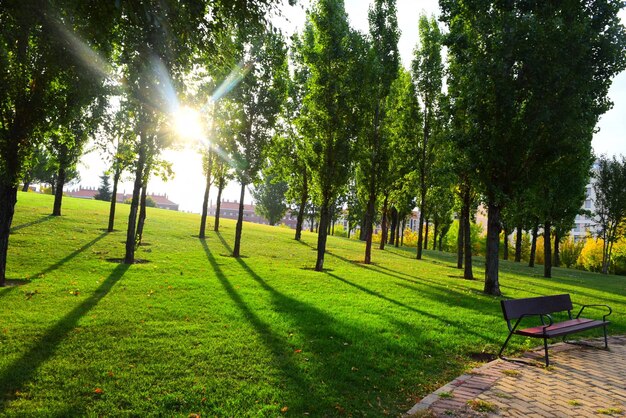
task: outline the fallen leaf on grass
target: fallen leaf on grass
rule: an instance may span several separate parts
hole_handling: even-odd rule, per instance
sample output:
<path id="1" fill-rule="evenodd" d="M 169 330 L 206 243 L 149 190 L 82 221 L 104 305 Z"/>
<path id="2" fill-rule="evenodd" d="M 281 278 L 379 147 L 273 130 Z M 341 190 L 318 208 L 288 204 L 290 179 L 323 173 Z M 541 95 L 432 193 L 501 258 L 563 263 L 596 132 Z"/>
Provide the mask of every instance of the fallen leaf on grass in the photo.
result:
<path id="1" fill-rule="evenodd" d="M 99 388 L 95 388 L 94 391 L 94 393 L 99 395 L 103 394 L 104 390 L 103 392 L 103 389 Z"/>
<path id="2" fill-rule="evenodd" d="M 302 351 L 302 349 L 297 349 L 293 351 L 296 353 L 301 353 Z"/>

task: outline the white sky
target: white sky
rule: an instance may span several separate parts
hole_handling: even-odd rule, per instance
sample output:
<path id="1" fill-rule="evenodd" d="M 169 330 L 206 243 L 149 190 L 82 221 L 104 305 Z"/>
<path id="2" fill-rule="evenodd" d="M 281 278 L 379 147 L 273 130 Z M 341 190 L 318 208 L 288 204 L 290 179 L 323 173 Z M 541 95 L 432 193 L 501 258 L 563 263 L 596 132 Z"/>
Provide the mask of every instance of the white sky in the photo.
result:
<path id="1" fill-rule="evenodd" d="M 166 193 L 172 201 L 179 203 L 181 211 L 200 212 L 204 190 L 204 179 L 201 169 L 201 157 L 193 150 L 175 151 L 164 151 L 164 158 L 173 163 L 173 169 L 176 174 L 175 178 L 166 183 L 153 178 L 148 188 L 149 193 Z M 598 154 L 617 155 L 621 154 L 626 155 L 626 72 L 616 76 L 609 94 L 614 104 L 614 108 L 602 116 L 598 125 L 599 131 L 593 138 L 593 149 Z M 438 0 L 397 0 L 398 22 L 401 33 L 399 48 L 404 66 L 409 68 L 412 58 L 412 54 L 418 38 L 417 26 L 419 14 L 438 15 Z M 99 177 L 106 169 L 100 157 L 94 152 L 83 157 L 79 166 L 81 174 L 81 185 L 88 187 L 99 187 Z M 305 19 L 304 9 L 308 1 L 301 1 L 299 6 L 283 8 L 284 18 L 275 19 L 276 24 L 285 32 L 289 34 L 302 29 Z M 345 0 L 345 5 L 352 27 L 364 32 L 368 32 L 367 12 L 371 0 Z M 233 183 L 225 188 L 223 199 L 235 200 L 239 198 L 239 185 Z M 120 192 L 132 193 L 132 181 L 126 181 L 118 187 Z M 210 199 L 214 202 L 218 190 L 211 189 Z M 251 204 L 252 198 L 247 191 L 245 202 Z M 622 21 L 626 21 L 626 11 L 622 10 L 620 14 Z"/>

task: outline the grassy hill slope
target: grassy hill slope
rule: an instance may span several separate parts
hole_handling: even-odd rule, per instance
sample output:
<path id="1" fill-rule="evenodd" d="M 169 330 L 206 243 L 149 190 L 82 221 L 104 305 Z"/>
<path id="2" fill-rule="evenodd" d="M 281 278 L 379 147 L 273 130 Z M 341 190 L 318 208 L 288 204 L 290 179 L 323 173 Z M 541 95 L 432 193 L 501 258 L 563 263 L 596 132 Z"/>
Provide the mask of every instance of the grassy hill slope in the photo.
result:
<path id="1" fill-rule="evenodd" d="M 363 243 L 329 236 L 325 273 L 314 272 L 316 235 L 306 232 L 301 243 L 295 241 L 290 229 L 244 224 L 241 259 L 230 258 L 235 224 L 224 219 L 220 234 L 210 233 L 205 241 L 197 238 L 199 216 L 149 208 L 143 247 L 136 253 L 145 263 L 128 266 L 108 260 L 123 257 L 128 205 L 120 205 L 116 233 L 106 233 L 107 203 L 64 198 L 64 217 L 50 217 L 52 197 L 20 192 L 10 243 L 8 277 L 21 285 L 0 289 L 0 416 L 135 415 L 272 416 L 399 415 L 421 397 L 468 369 L 482 353 L 496 354 L 507 333 L 497 298 L 482 295 L 482 281 L 464 281 L 452 255 L 426 251 L 424 261 L 415 261 L 413 250 L 391 248 L 373 253 L 374 265 L 362 266 Z M 542 267 L 533 269 L 510 262 L 501 262 L 501 285 L 506 298 L 571 292 L 575 303 L 609 303 L 614 309 L 610 334 L 626 331 L 626 278 L 556 268 L 552 279 L 541 278 Z M 516 337 L 511 348 L 524 349 L 539 343 Z M 482 277 L 482 259 L 476 258 L 475 276 Z"/>

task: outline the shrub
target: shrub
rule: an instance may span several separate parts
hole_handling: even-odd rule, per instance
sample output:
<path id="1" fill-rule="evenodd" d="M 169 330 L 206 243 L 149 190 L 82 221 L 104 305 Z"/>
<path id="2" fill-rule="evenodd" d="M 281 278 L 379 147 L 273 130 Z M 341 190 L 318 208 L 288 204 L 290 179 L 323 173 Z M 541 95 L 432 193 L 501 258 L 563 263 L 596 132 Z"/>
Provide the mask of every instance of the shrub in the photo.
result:
<path id="1" fill-rule="evenodd" d="M 590 271 L 594 272 L 598 272 L 602 270 L 602 263 L 603 243 L 603 239 L 587 239 L 578 258 L 577 264 L 584 269 Z"/>
<path id="2" fill-rule="evenodd" d="M 334 235 L 336 236 L 343 237 L 347 237 L 347 232 L 344 227 L 344 226 L 340 224 L 336 224 L 334 228 Z"/>
<path id="3" fill-rule="evenodd" d="M 560 244 L 560 260 L 563 266 L 570 268 L 575 266 L 585 244 L 584 241 L 575 242 L 573 237 L 569 236 Z"/>
<path id="4" fill-rule="evenodd" d="M 413 247 L 417 247 L 417 232 L 415 232 L 408 228 L 406 228 L 404 232 L 404 241 L 403 239 L 404 246 Z"/>
<path id="5" fill-rule="evenodd" d="M 614 244 L 612 256 L 612 263 L 615 274 L 622 275 L 626 275 L 626 239 L 622 238 L 618 242 Z"/>

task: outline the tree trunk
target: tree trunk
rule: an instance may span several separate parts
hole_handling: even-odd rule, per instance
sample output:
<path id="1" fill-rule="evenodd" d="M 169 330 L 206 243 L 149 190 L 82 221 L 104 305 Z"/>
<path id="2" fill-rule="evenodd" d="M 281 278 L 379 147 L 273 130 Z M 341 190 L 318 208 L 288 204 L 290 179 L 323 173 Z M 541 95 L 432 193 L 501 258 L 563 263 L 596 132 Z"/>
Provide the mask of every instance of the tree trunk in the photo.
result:
<path id="1" fill-rule="evenodd" d="M 424 215 L 423 206 L 420 206 L 420 210 L 418 230 L 417 242 L 417 246 L 416 259 L 421 259 L 422 257 L 423 234 L 424 230 L 424 220 L 425 216 Z M 424 195 L 422 198 L 422 202 L 424 201 L 425 197 Z"/>
<path id="2" fill-rule="evenodd" d="M 551 249 L 551 225 L 550 221 L 546 221 L 544 225 L 544 278 L 551 278 L 551 264 L 552 260 Z"/>
<path id="3" fill-rule="evenodd" d="M 364 264 L 371 264 L 371 256 L 373 233 L 373 223 L 376 201 L 376 195 L 375 190 L 372 190 L 375 186 L 373 175 L 371 173 L 370 187 L 368 201 L 366 208 L 364 225 L 365 229 L 365 249 Z"/>
<path id="4" fill-rule="evenodd" d="M 234 246 L 233 253 L 233 257 L 240 257 L 240 246 L 242 231 L 244 210 L 244 206 L 245 190 L 246 184 L 242 182 L 241 187 L 238 217 L 236 227 L 235 241 Z"/>
<path id="5" fill-rule="evenodd" d="M 142 240 L 146 216 L 146 209 L 147 187 L 147 181 L 145 181 L 142 186 L 139 208 L 139 213 L 135 242 L 136 248 L 141 244 Z"/>
<path id="6" fill-rule="evenodd" d="M 116 169 L 114 173 L 113 180 L 113 186 L 111 199 L 110 204 L 109 216 L 107 232 L 113 232 L 114 230 L 115 215 L 117 199 L 117 193 L 119 180 L 121 176 L 121 169 Z"/>
<path id="7" fill-rule="evenodd" d="M 503 258 L 504 260 L 508 260 L 509 244 L 508 240 L 509 232 L 508 230 L 505 226 L 504 231 L 503 250 Z"/>
<path id="8" fill-rule="evenodd" d="M 384 250 L 387 241 L 388 229 L 387 211 L 388 213 L 388 196 L 386 195 L 384 199 L 382 211 L 381 228 L 381 239 L 379 249 Z"/>
<path id="9" fill-rule="evenodd" d="M 404 232 L 406 228 L 406 217 L 402 222 L 402 226 L 400 242 L 400 246 L 403 246 Z"/>
<path id="10" fill-rule="evenodd" d="M 63 188 L 65 183 L 66 177 L 66 172 L 65 168 L 61 165 L 58 171 L 56 180 L 54 196 L 55 196 L 54 200 L 52 216 L 61 216 L 61 210 L 63 194 Z"/>
<path id="11" fill-rule="evenodd" d="M 206 227 L 208 212 L 208 206 L 210 190 L 211 182 L 211 178 L 212 164 L 209 159 L 209 163 L 205 174 L 205 189 L 203 199 L 201 218 L 199 234 L 200 240 L 205 238 Z"/>
<path id="12" fill-rule="evenodd" d="M 432 248 L 434 252 L 437 248 L 437 241 L 439 225 L 437 221 L 434 222 L 433 235 L 433 246 Z"/>
<path id="13" fill-rule="evenodd" d="M 23 181 L 23 185 L 22 192 L 27 192 L 29 191 L 30 181 L 31 183 L 30 179 L 24 179 Z"/>
<path id="14" fill-rule="evenodd" d="M 522 227 L 523 226 L 519 225 L 516 228 L 516 235 L 515 256 L 515 262 L 521 262 L 522 248 L 522 244 L 523 232 Z"/>
<path id="15" fill-rule="evenodd" d="M 537 242 L 538 230 L 538 223 L 536 220 L 532 232 L 532 237 L 530 253 L 529 258 L 529 267 L 534 267 L 535 263 L 536 246 Z"/>
<path id="16" fill-rule="evenodd" d="M 429 219 L 427 218 L 425 222 L 425 229 L 424 236 L 423 249 L 428 249 L 428 245 L 429 227 Z"/>
<path id="17" fill-rule="evenodd" d="M 389 245 L 393 245 L 395 242 L 396 232 L 398 221 L 398 212 L 394 205 L 393 207 L 392 205 L 391 212 L 391 216 L 390 232 L 388 242 Z"/>
<path id="18" fill-rule="evenodd" d="M 444 234 L 440 234 L 438 247 L 438 251 L 441 252 L 443 251 L 442 243 L 443 241 Z"/>
<path id="19" fill-rule="evenodd" d="M 300 205 L 297 217 L 296 229 L 295 234 L 295 240 L 300 241 L 301 239 L 301 235 L 303 226 L 304 216 L 305 211 L 308 200 L 308 182 L 306 172 L 303 176 L 303 187 L 300 201 Z M 349 230 L 348 233 L 349 236 Z"/>
<path id="20" fill-rule="evenodd" d="M 499 264 L 499 250 L 498 252 L 500 229 L 501 229 L 500 216 L 501 208 L 498 206 L 490 202 L 488 206 L 488 221 L 487 240 L 485 280 L 484 293 L 492 295 L 500 296 L 501 292 L 499 286 L 498 272 Z"/>
<path id="21" fill-rule="evenodd" d="M 16 203 L 17 201 L 17 186 L 8 185 L 3 182 L 0 182 L 0 287 L 4 287 L 6 283 L 6 268 L 10 231 Z"/>
<path id="22" fill-rule="evenodd" d="M 135 177 L 132 197 L 129 214 L 127 230 L 127 235 L 125 247 L 125 255 L 124 264 L 133 264 L 135 260 L 135 237 L 137 217 L 144 168 L 146 156 L 146 150 L 145 139 L 142 137 L 139 149 L 138 158 L 136 164 Z"/>
<path id="23" fill-rule="evenodd" d="M 465 208 L 462 204 L 461 212 L 458 221 L 457 245 L 457 269 L 463 269 L 464 238 L 465 231 L 464 224 L 465 216 L 464 212 Z"/>
<path id="24" fill-rule="evenodd" d="M 225 180 L 222 176 L 218 182 L 218 191 L 216 203 L 215 219 L 214 224 L 214 231 L 217 232 L 219 231 L 220 214 L 221 206 L 221 198 L 223 190 L 225 186 Z"/>
<path id="25" fill-rule="evenodd" d="M 472 251 L 471 228 L 470 216 L 471 200 L 470 188 L 468 186 L 464 194 L 464 208 L 463 212 L 464 216 L 463 224 L 464 266 L 464 278 L 467 280 L 474 280 L 473 271 Z"/>
<path id="26" fill-rule="evenodd" d="M 323 271 L 324 259 L 326 243 L 327 239 L 326 228 L 329 218 L 330 207 L 330 203 L 329 199 L 325 199 L 321 207 L 320 212 L 319 230 L 317 246 L 317 257 L 315 269 L 317 272 Z"/>
<path id="27" fill-rule="evenodd" d="M 555 227 L 554 245 L 553 262 L 553 266 L 555 267 L 559 267 L 560 265 L 560 247 L 559 249 L 560 242 L 560 238 L 558 232 Z"/>
<path id="28" fill-rule="evenodd" d="M 400 221 L 399 212 L 397 213 L 397 217 L 396 228 L 397 228 L 395 236 L 395 246 L 397 249 L 400 245 L 400 241 L 401 229 L 403 232 L 403 228 L 402 225 L 404 224 L 404 220 L 403 222 Z"/>

